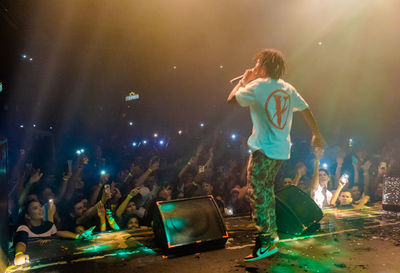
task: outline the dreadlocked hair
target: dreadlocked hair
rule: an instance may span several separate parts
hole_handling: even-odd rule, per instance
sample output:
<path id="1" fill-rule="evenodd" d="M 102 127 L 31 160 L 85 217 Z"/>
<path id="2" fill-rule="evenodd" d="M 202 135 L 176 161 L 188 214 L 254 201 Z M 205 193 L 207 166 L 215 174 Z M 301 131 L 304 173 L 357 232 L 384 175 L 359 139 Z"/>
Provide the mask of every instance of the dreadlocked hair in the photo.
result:
<path id="1" fill-rule="evenodd" d="M 256 55 L 255 59 L 259 61 L 261 65 L 266 69 L 267 75 L 268 76 L 274 79 L 278 79 L 282 77 L 282 76 L 285 72 L 287 67 L 286 61 L 284 55 L 279 50 L 273 49 L 264 49 Z"/>

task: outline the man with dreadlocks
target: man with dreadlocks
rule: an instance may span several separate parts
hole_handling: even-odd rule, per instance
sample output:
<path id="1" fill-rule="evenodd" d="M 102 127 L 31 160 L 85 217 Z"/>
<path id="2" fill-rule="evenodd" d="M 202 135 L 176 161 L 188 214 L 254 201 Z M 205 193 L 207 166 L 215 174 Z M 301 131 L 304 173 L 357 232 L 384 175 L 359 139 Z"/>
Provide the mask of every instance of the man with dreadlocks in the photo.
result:
<path id="1" fill-rule="evenodd" d="M 244 261 L 253 261 L 270 256 L 278 251 L 276 243 L 279 239 L 277 232 L 275 209 L 274 180 L 282 162 L 290 158 L 290 133 L 292 122 L 293 112 L 300 111 L 312 132 L 312 146 L 316 149 L 323 149 L 324 141 L 319 130 L 314 117 L 307 104 L 293 86 L 281 79 L 286 69 L 286 63 L 283 55 L 280 51 L 272 49 L 265 49 L 256 55 L 256 65 L 251 69 L 247 69 L 239 83 L 235 86 L 227 99 L 228 103 L 237 103 L 243 107 L 249 107 L 253 126 L 252 134 L 247 141 L 251 151 L 248 165 L 247 174 L 250 194 L 254 210 L 254 219 L 258 234 L 253 253 L 246 257 Z"/>

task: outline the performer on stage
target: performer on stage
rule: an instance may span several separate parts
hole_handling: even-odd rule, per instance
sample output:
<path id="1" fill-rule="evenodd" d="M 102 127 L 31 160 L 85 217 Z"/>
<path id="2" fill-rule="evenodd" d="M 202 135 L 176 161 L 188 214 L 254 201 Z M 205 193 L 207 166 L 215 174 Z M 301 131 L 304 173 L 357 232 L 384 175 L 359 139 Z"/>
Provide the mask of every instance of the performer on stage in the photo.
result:
<path id="1" fill-rule="evenodd" d="M 286 69 L 286 63 L 283 55 L 280 51 L 272 49 L 264 49 L 256 57 L 256 65 L 251 69 L 247 69 L 239 83 L 235 86 L 227 99 L 228 103 L 237 103 L 243 107 L 249 107 L 253 126 L 252 134 L 247 141 L 251 151 L 247 172 L 250 193 L 254 209 L 254 221 L 259 233 L 252 254 L 246 257 L 244 261 L 253 261 L 270 256 L 279 250 L 275 244 L 279 240 L 277 232 L 275 209 L 274 180 L 283 160 L 290 159 L 290 133 L 292 122 L 293 112 L 300 111 L 312 132 L 312 146 L 320 149 L 324 147 L 324 142 L 312 113 L 308 105 L 293 86 L 281 79 Z"/>

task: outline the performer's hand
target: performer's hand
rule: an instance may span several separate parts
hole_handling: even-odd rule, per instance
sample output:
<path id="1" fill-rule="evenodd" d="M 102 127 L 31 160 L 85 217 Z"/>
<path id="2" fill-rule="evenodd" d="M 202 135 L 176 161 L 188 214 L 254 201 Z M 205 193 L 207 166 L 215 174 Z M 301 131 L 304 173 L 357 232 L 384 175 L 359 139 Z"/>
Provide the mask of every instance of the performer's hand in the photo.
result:
<path id="1" fill-rule="evenodd" d="M 320 135 L 313 135 L 312 138 L 311 144 L 313 147 L 324 148 L 325 146 L 325 142 L 322 136 L 322 135 L 318 134 Z"/>
<path id="2" fill-rule="evenodd" d="M 255 69 L 247 69 L 244 74 L 242 79 L 241 82 L 242 85 L 246 85 L 250 82 L 259 77 L 257 75 L 254 70 Z"/>

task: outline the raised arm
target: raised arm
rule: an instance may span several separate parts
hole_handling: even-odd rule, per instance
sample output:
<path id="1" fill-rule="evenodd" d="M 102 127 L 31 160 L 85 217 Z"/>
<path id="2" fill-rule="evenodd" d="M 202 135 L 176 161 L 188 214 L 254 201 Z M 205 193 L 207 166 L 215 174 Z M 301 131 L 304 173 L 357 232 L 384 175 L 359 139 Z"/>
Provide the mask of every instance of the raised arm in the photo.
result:
<path id="1" fill-rule="evenodd" d="M 336 169 L 335 174 L 334 186 L 339 185 L 339 180 L 343 163 L 345 155 L 345 152 L 341 150 L 341 151 L 338 152 L 336 159 L 337 165 Z"/>
<path id="2" fill-rule="evenodd" d="M 148 177 L 151 173 L 159 168 L 159 160 L 157 160 L 151 159 L 149 163 L 149 167 L 148 168 L 136 181 L 135 186 L 138 187 L 142 186 Z"/>
<path id="3" fill-rule="evenodd" d="M 39 181 L 43 175 L 44 174 L 40 172 L 40 169 L 37 169 L 31 176 L 23 191 L 18 200 L 18 203 L 19 207 L 23 207 L 22 206 L 25 202 L 27 195 L 29 195 L 31 189 L 33 185 Z"/>
<path id="4" fill-rule="evenodd" d="M 345 175 L 341 175 L 343 176 L 339 179 L 339 184 L 336 191 L 335 192 L 331 199 L 330 204 L 331 206 L 335 206 L 336 204 L 337 199 L 340 194 L 340 193 L 346 184 L 347 182 L 348 184 L 348 179 Z"/>
<path id="5" fill-rule="evenodd" d="M 315 160 L 313 172 L 312 181 L 310 189 L 310 194 L 312 198 L 313 196 L 315 191 L 316 191 L 319 184 L 319 168 L 320 158 L 322 157 L 324 150 L 321 148 L 316 147 L 315 149 L 314 147 Z"/>
<path id="6" fill-rule="evenodd" d="M 302 111 L 301 110 L 302 115 L 311 131 L 313 136 L 312 135 L 312 140 L 311 145 L 314 147 L 324 148 L 325 144 L 325 142 L 321 134 L 315 119 L 310 109 L 308 108 Z"/>
<path id="7" fill-rule="evenodd" d="M 253 68 L 251 69 L 247 69 L 243 75 L 243 77 L 239 82 L 232 90 L 229 95 L 227 99 L 227 102 L 231 104 L 237 103 L 236 97 L 235 96 L 239 88 L 242 87 L 246 86 L 248 83 L 260 77 L 261 75 Z"/>
<path id="8" fill-rule="evenodd" d="M 369 169 L 371 165 L 371 163 L 368 159 L 361 167 L 361 168 L 363 171 L 363 182 L 364 186 L 363 191 L 363 195 L 371 195 L 370 190 L 370 182 Z"/>
<path id="9" fill-rule="evenodd" d="M 133 189 L 132 189 L 125 199 L 119 206 L 116 211 L 116 217 L 118 221 L 119 219 L 122 215 L 131 199 L 139 193 L 139 188 L 135 188 Z"/>

